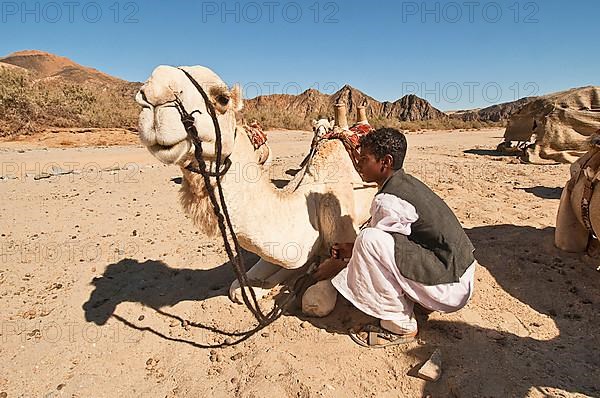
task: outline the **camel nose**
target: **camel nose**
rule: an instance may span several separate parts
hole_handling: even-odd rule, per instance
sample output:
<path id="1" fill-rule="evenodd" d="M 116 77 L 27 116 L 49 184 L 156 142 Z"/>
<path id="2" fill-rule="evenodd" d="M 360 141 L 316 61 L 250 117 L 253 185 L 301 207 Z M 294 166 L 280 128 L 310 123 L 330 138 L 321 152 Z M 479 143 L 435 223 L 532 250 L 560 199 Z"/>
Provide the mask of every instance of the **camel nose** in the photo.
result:
<path id="1" fill-rule="evenodd" d="M 135 98 L 137 103 L 144 108 L 152 108 L 152 104 L 149 102 L 144 91 L 144 90 L 143 86 L 137 93 Z"/>

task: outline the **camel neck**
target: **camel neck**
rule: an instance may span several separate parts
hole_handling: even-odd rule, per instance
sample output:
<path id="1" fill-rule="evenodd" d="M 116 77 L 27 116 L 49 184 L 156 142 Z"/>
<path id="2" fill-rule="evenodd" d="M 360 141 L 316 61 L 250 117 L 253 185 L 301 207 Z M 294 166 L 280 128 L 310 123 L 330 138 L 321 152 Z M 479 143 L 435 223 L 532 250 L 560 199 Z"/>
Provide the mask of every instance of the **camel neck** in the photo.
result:
<path id="1" fill-rule="evenodd" d="M 305 244 L 307 240 L 305 235 L 314 235 L 309 241 L 314 243 L 320 233 L 310 220 L 311 215 L 307 209 L 309 201 L 303 190 L 288 192 L 276 188 L 271 182 L 271 177 L 268 169 L 257 163 L 255 149 L 246 135 L 239 134 L 234 144 L 234 148 L 230 158 L 232 165 L 222 180 L 223 192 L 234 229 L 242 247 L 258 255 L 267 261 L 293 268 L 303 266 L 313 248 Z"/>

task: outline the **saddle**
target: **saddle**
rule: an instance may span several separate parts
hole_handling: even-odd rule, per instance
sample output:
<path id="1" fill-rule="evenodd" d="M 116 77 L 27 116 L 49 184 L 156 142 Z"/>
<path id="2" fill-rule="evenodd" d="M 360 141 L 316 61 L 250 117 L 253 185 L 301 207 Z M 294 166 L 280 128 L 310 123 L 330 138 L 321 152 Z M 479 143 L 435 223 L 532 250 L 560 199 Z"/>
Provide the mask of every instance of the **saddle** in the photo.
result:
<path id="1" fill-rule="evenodd" d="M 334 130 L 326 134 L 322 139 L 337 139 L 341 140 L 356 169 L 358 162 L 360 139 L 363 136 L 375 130 L 370 124 L 355 124 L 347 130 L 340 129 Z"/>
<path id="2" fill-rule="evenodd" d="M 257 149 L 263 145 L 267 142 L 267 136 L 264 132 L 262 126 L 256 121 L 254 121 L 249 124 L 243 126 L 247 134 L 251 140 L 255 149 Z"/>
<path id="3" fill-rule="evenodd" d="M 270 149 L 267 143 L 267 136 L 262 127 L 258 122 L 254 121 L 247 125 L 245 123 L 243 126 L 244 130 L 251 141 L 254 147 L 255 151 L 259 151 L 259 157 L 258 164 L 264 164 L 268 160 L 270 153 Z"/>
<path id="4" fill-rule="evenodd" d="M 360 142 L 360 138 L 374 130 L 375 129 L 368 124 L 356 124 L 347 130 L 336 127 L 320 138 L 313 140 L 309 153 L 307 155 L 300 164 L 301 170 L 301 174 L 300 178 L 297 178 L 294 184 L 289 184 L 288 187 L 291 191 L 295 191 L 302 181 L 307 170 L 308 166 L 315 154 L 318 144 L 324 140 L 339 139 L 344 146 L 352 162 L 355 169 L 357 170 L 359 152 L 358 149 Z"/>

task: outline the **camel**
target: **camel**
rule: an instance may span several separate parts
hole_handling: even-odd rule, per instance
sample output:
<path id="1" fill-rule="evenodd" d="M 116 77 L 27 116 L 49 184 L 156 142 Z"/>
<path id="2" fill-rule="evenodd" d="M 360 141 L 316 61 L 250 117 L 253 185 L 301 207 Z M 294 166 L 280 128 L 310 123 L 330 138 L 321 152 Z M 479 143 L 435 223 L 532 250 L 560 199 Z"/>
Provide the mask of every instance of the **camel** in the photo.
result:
<path id="1" fill-rule="evenodd" d="M 261 258 L 248 272 L 248 276 L 259 289 L 254 289 L 258 297 L 264 296 L 272 288 L 288 279 L 298 270 L 315 259 L 328 257 L 332 243 L 354 241 L 360 227 L 368 218 L 370 204 L 377 187 L 364 185 L 342 143 L 337 140 L 320 141 L 313 157 L 287 186 L 279 190 L 271 182 L 269 176 L 257 163 L 254 148 L 245 134 L 236 134 L 236 113 L 244 106 L 239 87 L 229 88 L 215 72 L 202 66 L 181 67 L 201 85 L 214 105 L 222 134 L 223 157 L 231 160 L 231 166 L 222 178 L 222 187 L 234 230 L 242 248 L 257 255 Z M 210 236 L 216 236 L 217 220 L 210 204 L 202 177 L 185 167 L 195 163 L 194 146 L 183 125 L 174 102 L 178 97 L 193 118 L 202 143 L 204 159 L 212 171 L 215 166 L 215 129 L 202 97 L 180 68 L 159 65 L 137 94 L 136 100 L 142 107 L 139 123 L 140 140 L 157 159 L 164 163 L 180 165 L 183 175 L 180 198 L 183 209 L 201 231 Z M 309 287 L 302 299 L 302 308 L 307 315 L 324 316 L 333 310 L 335 303 L 335 291 L 329 280 Z M 240 302 L 240 289 L 236 280 L 229 290 L 233 301 Z"/>
<path id="2" fill-rule="evenodd" d="M 590 139 L 591 149 L 570 166 L 571 179 L 562 191 L 557 218 L 555 236 L 555 244 L 559 249 L 569 252 L 587 252 L 591 255 L 597 255 L 599 243 L 596 236 L 600 231 L 600 190 L 594 189 L 600 176 L 600 130 Z M 586 194 L 586 182 L 591 189 L 590 194 Z M 589 198 L 586 206 L 586 196 Z M 584 217 L 587 211 L 589 217 Z"/>
<path id="3" fill-rule="evenodd" d="M 335 127 L 335 121 L 331 118 L 319 118 L 318 120 L 314 120 L 311 122 L 314 134 L 309 152 L 300 164 L 300 167 L 302 170 L 307 163 L 313 156 L 317 146 L 318 142 L 323 139 L 323 137 Z"/>
<path id="4" fill-rule="evenodd" d="M 341 132 L 347 135 L 355 135 L 355 138 L 372 130 L 366 114 L 366 101 L 365 105 L 357 106 L 357 122 L 350 128 L 348 124 L 346 112 L 346 105 L 342 103 L 335 103 L 335 118 L 322 118 L 312 121 L 312 125 L 314 134 L 310 151 L 300 164 L 302 169 L 308 161 L 313 156 L 319 142 L 329 133 Z"/>
<path id="5" fill-rule="evenodd" d="M 332 118 L 320 118 L 320 119 L 312 121 L 312 125 L 314 134 L 313 141 L 314 142 L 323 138 L 328 132 L 334 128 L 335 124 L 335 120 Z"/>
<path id="6" fill-rule="evenodd" d="M 320 118 L 312 121 L 312 127 L 314 135 L 311 147 L 318 141 L 323 138 L 326 134 L 334 129 L 334 127 L 338 127 L 343 130 L 349 130 L 349 127 L 346 114 L 346 105 L 341 103 L 335 104 L 337 118 Z M 357 106 L 357 120 L 356 125 L 364 124 L 367 125 L 369 124 L 366 113 L 366 105 Z"/>

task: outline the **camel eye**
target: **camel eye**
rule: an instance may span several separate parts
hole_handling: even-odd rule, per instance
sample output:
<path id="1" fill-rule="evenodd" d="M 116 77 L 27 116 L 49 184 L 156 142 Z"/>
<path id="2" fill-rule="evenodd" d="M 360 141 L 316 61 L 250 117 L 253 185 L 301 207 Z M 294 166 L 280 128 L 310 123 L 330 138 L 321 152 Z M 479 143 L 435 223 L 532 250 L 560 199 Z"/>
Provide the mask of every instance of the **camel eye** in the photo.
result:
<path id="1" fill-rule="evenodd" d="M 227 96 L 223 95 L 218 95 L 216 98 L 217 103 L 222 106 L 227 106 L 230 100 L 231 99 Z"/>

